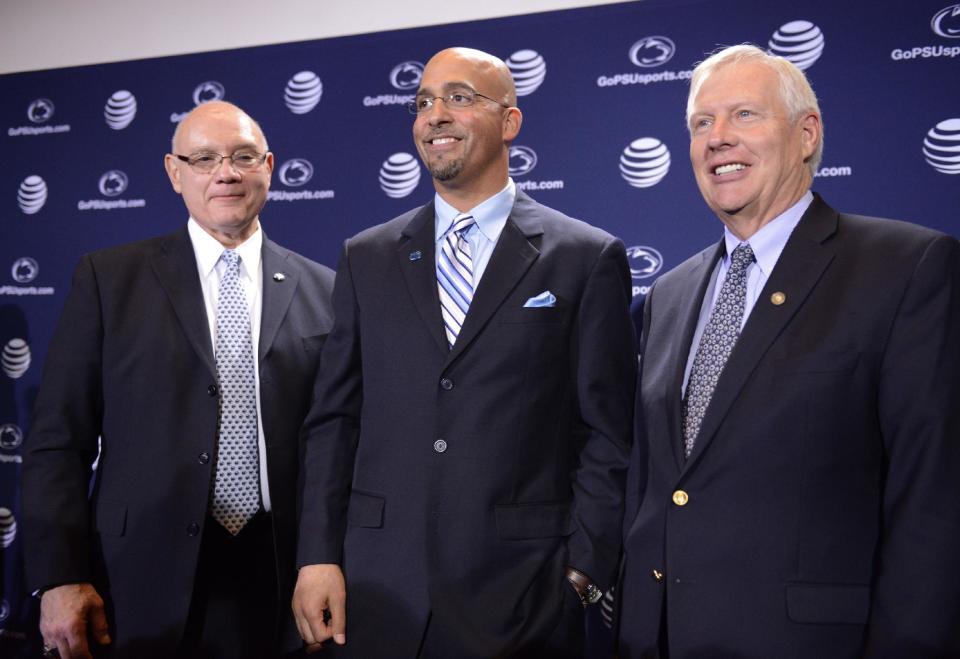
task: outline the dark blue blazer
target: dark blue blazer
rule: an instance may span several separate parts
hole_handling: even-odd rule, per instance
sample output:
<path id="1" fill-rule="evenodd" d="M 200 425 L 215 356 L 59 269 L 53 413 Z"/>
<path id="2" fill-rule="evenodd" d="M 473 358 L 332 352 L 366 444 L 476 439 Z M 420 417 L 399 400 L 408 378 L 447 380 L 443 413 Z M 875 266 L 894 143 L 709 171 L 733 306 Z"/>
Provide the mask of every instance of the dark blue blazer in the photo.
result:
<path id="1" fill-rule="evenodd" d="M 680 385 L 702 301 L 722 244 L 703 251 L 659 279 L 646 299 L 641 343 L 640 438 L 648 446 L 645 496 L 628 536 L 620 604 L 621 658 L 657 657 L 657 635 L 665 625 L 671 659 L 702 657 L 819 658 L 960 656 L 960 376 L 960 248 L 955 238 L 903 222 L 839 214 L 817 196 L 789 239 L 748 320 L 720 378 L 690 459 L 682 458 Z"/>

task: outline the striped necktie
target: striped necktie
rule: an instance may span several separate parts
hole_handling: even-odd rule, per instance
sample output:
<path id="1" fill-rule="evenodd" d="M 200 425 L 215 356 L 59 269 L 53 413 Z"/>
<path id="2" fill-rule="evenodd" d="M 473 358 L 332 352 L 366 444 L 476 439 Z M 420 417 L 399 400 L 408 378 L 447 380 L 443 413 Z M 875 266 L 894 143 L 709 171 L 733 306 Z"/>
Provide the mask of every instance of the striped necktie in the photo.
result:
<path id="1" fill-rule="evenodd" d="M 470 245 L 464 236 L 476 222 L 471 215 L 461 214 L 454 219 L 452 227 L 441 242 L 441 250 L 437 260 L 437 276 L 442 315 L 448 344 L 452 348 L 462 327 L 474 294 L 473 275 L 473 265 Z"/>

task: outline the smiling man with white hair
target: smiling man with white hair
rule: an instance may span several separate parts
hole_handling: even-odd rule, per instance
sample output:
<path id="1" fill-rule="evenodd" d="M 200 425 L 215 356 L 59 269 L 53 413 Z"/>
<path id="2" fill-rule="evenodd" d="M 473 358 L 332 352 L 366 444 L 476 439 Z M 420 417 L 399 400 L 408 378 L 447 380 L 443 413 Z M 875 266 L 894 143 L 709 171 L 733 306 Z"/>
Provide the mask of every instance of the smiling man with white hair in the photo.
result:
<path id="1" fill-rule="evenodd" d="M 628 536 L 619 611 L 620 657 L 856 658 L 960 656 L 960 578 L 955 565 L 960 549 L 960 252 L 957 239 L 913 224 L 838 213 L 810 189 L 822 153 L 823 131 L 817 100 L 803 73 L 788 61 L 751 46 L 735 46 L 718 52 L 694 69 L 687 110 L 691 162 L 703 199 L 724 225 L 723 239 L 659 278 L 646 298 L 641 343 L 642 369 L 637 411 L 646 491 Z"/>

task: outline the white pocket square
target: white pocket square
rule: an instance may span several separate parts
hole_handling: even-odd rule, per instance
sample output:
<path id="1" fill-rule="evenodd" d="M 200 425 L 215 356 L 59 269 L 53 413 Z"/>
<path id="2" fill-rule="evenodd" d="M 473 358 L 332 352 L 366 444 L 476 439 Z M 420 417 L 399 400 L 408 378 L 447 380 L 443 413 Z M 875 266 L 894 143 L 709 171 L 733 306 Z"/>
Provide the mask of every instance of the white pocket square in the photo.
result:
<path id="1" fill-rule="evenodd" d="M 523 306 L 526 308 L 533 308 L 556 307 L 557 297 L 548 290 L 528 299 Z"/>

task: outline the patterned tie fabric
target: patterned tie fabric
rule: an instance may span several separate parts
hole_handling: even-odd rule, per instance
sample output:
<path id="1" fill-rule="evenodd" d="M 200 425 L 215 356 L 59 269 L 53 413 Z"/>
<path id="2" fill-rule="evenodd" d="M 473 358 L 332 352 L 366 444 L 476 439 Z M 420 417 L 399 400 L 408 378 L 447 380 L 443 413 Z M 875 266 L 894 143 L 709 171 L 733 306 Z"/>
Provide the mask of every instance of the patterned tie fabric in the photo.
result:
<path id="1" fill-rule="evenodd" d="M 441 244 L 441 250 L 437 262 L 437 275 L 442 314 L 448 344 L 452 348 L 457 338 L 472 300 L 474 291 L 473 282 L 473 268 L 471 248 L 465 237 L 466 232 L 475 224 L 473 216 L 461 214 L 454 219 L 452 230 L 448 232 Z"/>
<path id="2" fill-rule="evenodd" d="M 741 243 L 733 252 L 730 266 L 711 315 L 701 337 L 690 373 L 683 405 L 683 431 L 685 456 L 690 457 L 707 408 L 721 373 L 739 335 L 744 312 L 746 292 L 746 270 L 754 260 L 753 250 L 748 243 Z"/>
<path id="3" fill-rule="evenodd" d="M 210 514 L 232 535 L 236 535 L 257 512 L 259 507 L 258 433 L 256 403 L 255 366 L 252 346 L 250 318 L 239 274 L 240 256 L 232 250 L 225 250 L 221 257 L 226 267 L 220 282 L 216 318 L 216 360 L 220 392 L 220 429 L 216 467 L 216 478 Z"/>

